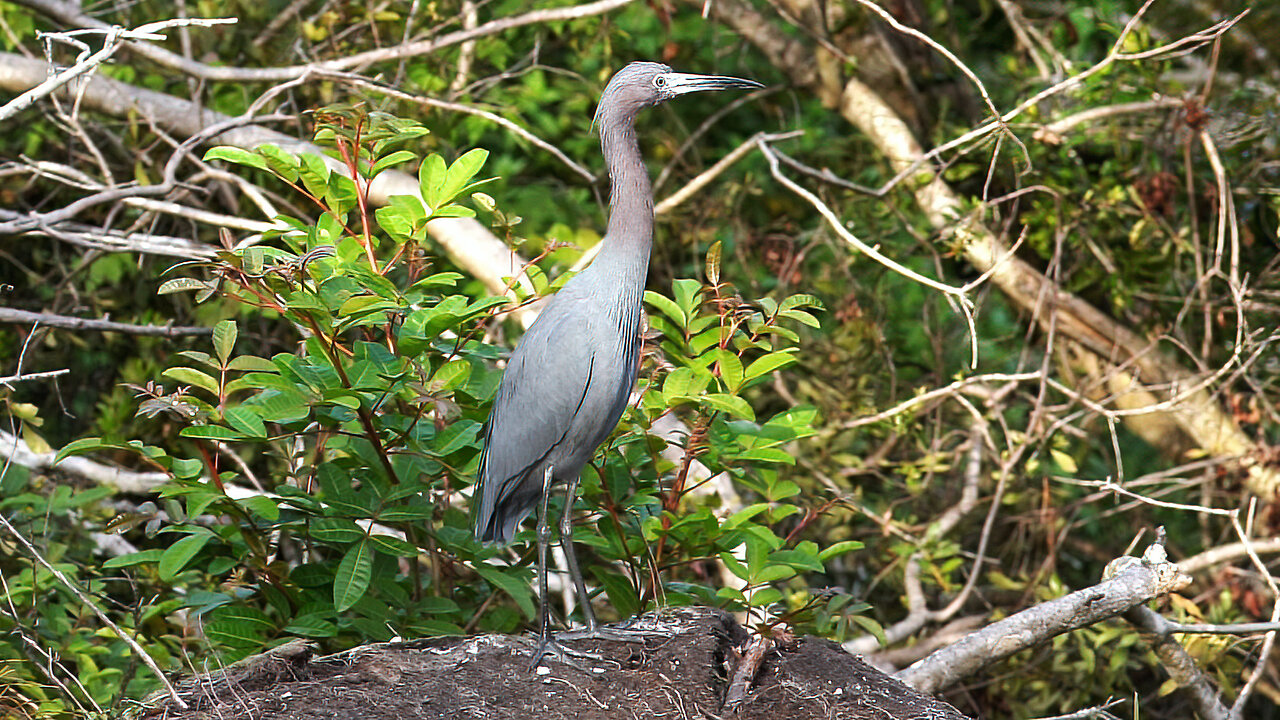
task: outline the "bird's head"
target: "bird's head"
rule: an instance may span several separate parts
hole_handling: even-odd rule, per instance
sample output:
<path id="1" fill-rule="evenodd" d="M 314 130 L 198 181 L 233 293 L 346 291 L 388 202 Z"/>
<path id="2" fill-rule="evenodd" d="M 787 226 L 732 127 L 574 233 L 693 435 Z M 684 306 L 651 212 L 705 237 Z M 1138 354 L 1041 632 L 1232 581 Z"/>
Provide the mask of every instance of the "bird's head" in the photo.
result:
<path id="1" fill-rule="evenodd" d="M 629 64 L 617 72 L 609 82 L 603 93 L 595 115 L 595 124 L 600 125 L 606 113 L 618 118 L 631 118 L 642 108 L 661 103 L 683 94 L 701 91 L 716 91 L 737 88 L 759 88 L 764 86 L 755 81 L 731 77 L 682 73 L 674 72 L 668 65 L 652 62 L 637 61 Z"/>

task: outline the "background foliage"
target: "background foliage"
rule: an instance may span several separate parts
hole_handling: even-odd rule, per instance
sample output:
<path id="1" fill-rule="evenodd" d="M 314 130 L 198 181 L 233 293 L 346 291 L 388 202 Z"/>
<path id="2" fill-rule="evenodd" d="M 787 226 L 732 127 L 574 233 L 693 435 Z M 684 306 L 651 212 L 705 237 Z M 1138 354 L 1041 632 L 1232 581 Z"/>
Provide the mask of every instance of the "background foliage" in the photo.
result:
<path id="1" fill-rule="evenodd" d="M 604 228 L 607 179 L 588 182 L 567 164 L 487 118 L 409 102 L 333 76 L 286 86 L 268 105 L 290 115 L 276 129 L 321 140 L 369 177 L 385 165 L 417 174 L 427 202 L 362 209 L 364 188 L 310 160 L 280 151 L 202 150 L 188 167 L 233 173 L 260 185 L 291 226 L 244 246 L 247 233 L 130 205 L 98 205 L 79 221 L 195 240 L 219 250 L 215 258 L 174 268 L 174 257 L 99 250 L 32 234 L 8 238 L 0 268 L 12 308 L 133 323 L 211 327 L 211 335 L 173 338 L 0 325 L 0 358 L 9 372 L 69 368 L 57 382 L 20 382 L 2 390 L 12 432 L 31 446 L 169 474 L 154 493 L 126 493 L 72 474 L 6 464 L 0 480 L 0 512 L 168 670 L 189 667 L 210 651 L 223 662 L 300 635 L 334 649 L 395 636 L 521 630 L 533 617 L 528 544 L 482 548 L 468 537 L 465 498 L 500 360 L 521 331 L 508 306 L 431 244 L 423 225 L 430 216 L 475 215 L 528 259 L 535 293 L 553 290 Z M 1157 415 L 1109 416 L 1090 403 L 1119 408 L 1107 371 L 988 282 L 973 293 L 979 365 L 971 368 L 970 328 L 945 297 L 852 251 L 806 201 L 776 183 L 762 154 L 752 152 L 660 219 L 647 296 L 651 330 L 640 399 L 585 476 L 581 509 L 593 580 L 619 617 L 666 601 L 771 609 L 771 619 L 847 641 L 903 620 L 911 571 L 936 608 L 963 594 L 961 618 L 993 619 L 1089 584 L 1148 527 L 1167 526 L 1175 559 L 1235 540 L 1225 519 L 1107 494 L 1089 482 L 1117 477 L 1153 499 L 1214 508 L 1247 508 L 1246 474 Z M 1113 64 L 1013 121 L 1014 142 L 981 142 L 943 156 L 944 176 L 972 213 L 1019 245 L 1016 255 L 1121 326 L 1175 348 L 1180 365 L 1207 376 L 1242 352 L 1249 361 L 1213 382 L 1213 401 L 1264 451 L 1280 439 L 1273 329 L 1277 312 L 1277 62 L 1265 38 L 1278 10 L 1262 3 L 1236 28 L 1193 52 Z M 660 200 L 758 132 L 805 131 L 777 148 L 843 183 L 801 177 L 857 234 L 913 270 L 958 285 L 978 277 L 954 234 L 934 227 L 905 183 L 871 194 L 896 174 L 889 160 L 838 113 L 840 98 L 818 92 L 724 18 L 702 19 L 699 4 L 628 4 L 609 14 L 535 24 L 361 71 L 407 93 L 482 107 L 525 128 L 598 176 L 602 173 L 590 120 L 600 88 L 629 59 L 660 59 L 680 69 L 754 77 L 771 87 L 723 114 L 726 98 L 694 96 L 645 114 L 639 124 Z M 35 716 L 117 705 L 157 687 L 136 657 L 46 570 L 6 538 L 0 541 L 0 707 Z M 890 9 L 962 58 L 1002 110 L 1106 57 L 1138 3 L 998 3 L 921 1 Z M 926 147 L 947 142 L 988 119 L 982 96 L 955 65 L 879 21 L 861 4 L 749 3 L 778 38 L 843 51 L 804 71 L 859 77 L 892 100 Z M 995 665 L 947 699 L 980 717 L 1052 716 L 1124 696 L 1120 716 L 1188 717 L 1150 649 L 1130 625 L 1117 621 L 1079 631 Z M 237 16 L 236 25 L 170 32 L 163 46 L 224 67 L 256 68 L 335 58 L 461 28 L 467 9 L 456 3 L 310 3 L 278 24 L 284 3 L 188 3 L 189 16 Z M 61 206 L 88 191 L 31 170 L 41 161 L 78 167 L 100 181 L 160 183 L 175 140 L 142 116 L 80 113 L 77 126 L 28 109 L 0 140 L 0 206 L 28 210 Z M 1217 566 L 1160 611 L 1176 620 L 1224 623 L 1270 619 L 1274 600 L 1247 561 Z M 98 71 L 138 87 L 190 98 L 227 115 L 243 114 L 273 82 L 197 82 L 129 52 Z M 1185 36 L 1240 10 L 1169 1 L 1148 10 L 1124 48 L 1137 53 Z M 1216 169 L 1196 138 L 1202 128 L 1215 139 L 1241 233 L 1231 255 L 1250 292 L 1235 298 L 1214 267 L 1221 197 Z M 1252 668 L 1258 644 L 1197 635 L 1183 643 L 1229 699 Z M 36 31 L 74 28 L 21 2 L 0 3 L 1 49 L 42 55 Z M 231 180 L 203 175 L 173 196 L 198 207 L 267 221 Z M 991 380 L 871 422 L 865 418 L 965 376 L 1037 370 L 1061 384 Z M 1149 101 L 1156 95 L 1181 102 L 1045 134 L 1043 123 L 1083 111 Z M 126 28 L 173 15 L 171 3 L 142 2 L 85 11 Z M 652 425 L 671 408 L 692 433 L 671 458 Z M 1271 667 L 1256 690 L 1250 717 L 1274 717 L 1279 684 Z M 520 15 L 529 3 L 482 2 L 480 20 Z M 689 472 L 694 459 L 732 482 L 704 485 Z M 1273 536 L 1275 519 L 1264 496 L 1254 533 Z M 937 626 L 912 635 L 924 647 Z"/>

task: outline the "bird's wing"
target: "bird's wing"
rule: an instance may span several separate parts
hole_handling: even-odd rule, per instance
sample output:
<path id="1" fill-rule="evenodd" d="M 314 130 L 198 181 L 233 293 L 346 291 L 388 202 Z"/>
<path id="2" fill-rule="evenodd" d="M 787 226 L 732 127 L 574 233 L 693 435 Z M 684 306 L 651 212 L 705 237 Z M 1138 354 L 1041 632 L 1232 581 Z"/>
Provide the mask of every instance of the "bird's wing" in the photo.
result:
<path id="1" fill-rule="evenodd" d="M 585 395 L 592 370 L 592 343 L 588 342 L 587 313 L 575 312 L 577 303 L 584 302 L 561 291 L 542 312 L 537 322 L 527 331 L 510 358 L 486 427 L 485 444 L 480 466 L 476 524 L 477 534 L 489 539 L 506 534 L 493 526 L 493 514 L 499 510 L 522 517 L 540 492 L 542 477 L 528 477 L 546 456 L 562 442 Z"/>

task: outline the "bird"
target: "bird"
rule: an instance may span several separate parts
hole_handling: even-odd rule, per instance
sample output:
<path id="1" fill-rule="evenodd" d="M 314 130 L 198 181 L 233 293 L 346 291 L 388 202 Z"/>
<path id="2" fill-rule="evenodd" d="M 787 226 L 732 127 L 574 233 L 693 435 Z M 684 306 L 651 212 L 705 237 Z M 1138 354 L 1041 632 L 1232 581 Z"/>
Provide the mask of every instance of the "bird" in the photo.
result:
<path id="1" fill-rule="evenodd" d="M 550 633 L 545 554 L 551 538 L 546 509 L 553 486 L 565 484 L 565 502 L 559 525 L 560 543 L 581 604 L 586 630 L 571 635 L 576 639 L 611 637 L 596 622 L 572 544 L 572 512 L 581 470 L 618 424 L 638 376 L 642 323 L 642 303 L 654 230 L 654 203 L 649 176 L 638 145 L 634 119 L 641 110 L 693 92 L 761 88 L 758 82 L 734 77 L 681 73 L 662 63 L 637 61 L 624 66 L 607 83 L 593 117 L 611 183 L 610 212 L 600 251 L 592 263 L 569 280 L 553 295 L 510 355 L 483 433 L 483 445 L 472 502 L 475 539 L 482 542 L 509 542 L 524 519 L 537 508 L 537 577 L 539 593 L 539 632 L 534 664 L 547 654 L 566 655 Z"/>

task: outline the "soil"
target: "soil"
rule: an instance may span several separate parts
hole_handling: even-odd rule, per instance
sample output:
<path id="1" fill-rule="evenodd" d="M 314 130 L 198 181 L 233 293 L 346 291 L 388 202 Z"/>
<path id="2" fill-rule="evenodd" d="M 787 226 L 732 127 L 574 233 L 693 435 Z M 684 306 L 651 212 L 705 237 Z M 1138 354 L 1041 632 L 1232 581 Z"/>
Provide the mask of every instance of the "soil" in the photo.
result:
<path id="1" fill-rule="evenodd" d="M 709 608 L 679 608 L 643 616 L 624 628 L 646 631 L 644 641 L 565 640 L 565 647 L 597 655 L 568 664 L 550 659 L 532 668 L 532 638 L 492 635 L 467 638 L 444 638 L 364 646 L 326 657 L 313 658 L 306 641 L 295 641 L 222 670 L 182 681 L 178 691 L 190 708 L 181 709 L 166 696 L 153 698 L 145 708 L 130 715 L 150 720 L 340 718 L 356 720 L 428 718 L 506 720 L 605 720 L 641 718 L 723 718 L 784 720 L 902 719 L 965 720 L 952 706 L 912 690 L 828 641 L 809 637 L 773 644 L 737 704 L 725 708 L 725 700 L 751 637 L 730 615 Z"/>

